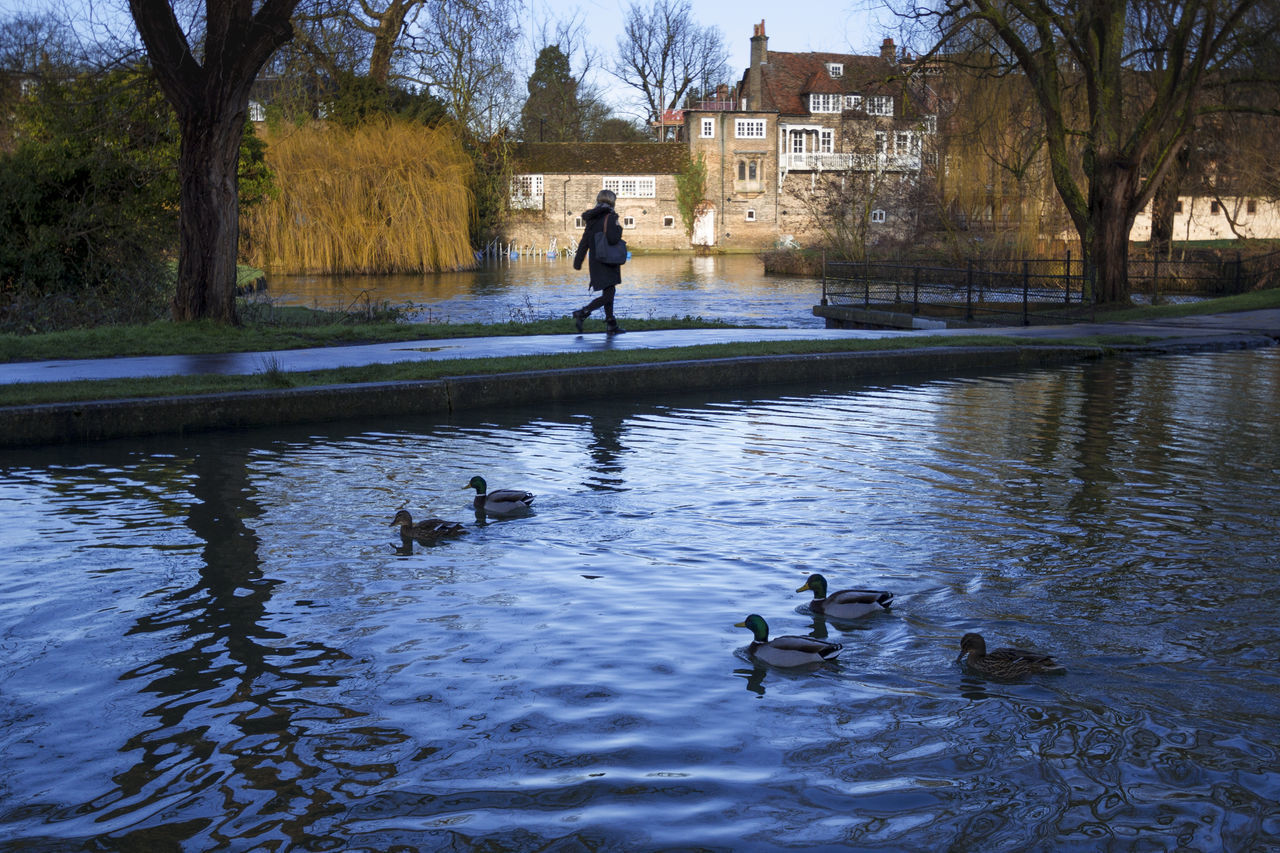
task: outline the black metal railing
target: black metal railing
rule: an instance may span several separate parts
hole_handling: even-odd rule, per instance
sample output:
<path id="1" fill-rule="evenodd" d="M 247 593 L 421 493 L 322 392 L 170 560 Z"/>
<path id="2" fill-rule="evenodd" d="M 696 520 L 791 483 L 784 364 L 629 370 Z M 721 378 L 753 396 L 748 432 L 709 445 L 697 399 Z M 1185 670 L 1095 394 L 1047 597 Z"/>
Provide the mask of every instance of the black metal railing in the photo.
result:
<path id="1" fill-rule="evenodd" d="M 956 318 L 971 322 L 1030 325 L 1079 321 L 1093 319 L 1094 280 L 1081 260 L 1069 256 L 1059 259 L 968 260 L 963 266 L 922 265 L 871 261 L 823 261 L 822 304 L 855 306 Z M 1280 252 L 1248 259 L 1167 261 L 1134 259 L 1129 266 L 1130 291 L 1141 301 L 1156 303 L 1173 299 L 1201 298 L 1239 293 L 1258 287 L 1280 285 Z"/>

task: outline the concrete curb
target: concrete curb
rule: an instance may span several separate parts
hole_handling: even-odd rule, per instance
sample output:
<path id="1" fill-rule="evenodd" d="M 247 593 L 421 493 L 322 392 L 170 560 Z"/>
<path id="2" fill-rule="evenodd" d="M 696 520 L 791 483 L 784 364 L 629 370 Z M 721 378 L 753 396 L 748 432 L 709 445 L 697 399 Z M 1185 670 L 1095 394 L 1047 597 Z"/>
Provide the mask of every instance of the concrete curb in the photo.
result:
<path id="1" fill-rule="evenodd" d="M 176 397 L 141 398 L 0 408 L 0 446 L 11 447 L 80 442 L 118 438 L 335 421 L 340 419 L 447 413 L 487 408 L 689 391 L 720 390 L 805 382 L 852 381 L 890 376 L 1030 369 L 1101 357 L 1106 351 L 1095 347 L 997 346 L 993 347 L 940 347 L 903 350 L 713 359 L 468 376 L 409 382 L 370 383 Z"/>

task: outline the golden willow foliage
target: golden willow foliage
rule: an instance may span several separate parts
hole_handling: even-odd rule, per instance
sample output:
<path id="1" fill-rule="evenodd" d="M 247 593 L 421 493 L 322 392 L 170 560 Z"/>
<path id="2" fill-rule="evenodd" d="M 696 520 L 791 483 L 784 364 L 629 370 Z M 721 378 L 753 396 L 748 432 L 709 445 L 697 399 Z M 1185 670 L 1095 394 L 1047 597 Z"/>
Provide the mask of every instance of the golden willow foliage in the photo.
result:
<path id="1" fill-rule="evenodd" d="M 242 213 L 242 247 L 248 264 L 277 272 L 340 273 L 411 273 L 461 269 L 475 264 L 468 234 L 475 207 L 469 185 L 473 164 L 454 133 L 446 127 L 431 128 L 418 124 L 382 121 L 352 129 L 320 123 L 284 128 L 268 134 L 267 162 L 274 173 L 278 195 Z"/>

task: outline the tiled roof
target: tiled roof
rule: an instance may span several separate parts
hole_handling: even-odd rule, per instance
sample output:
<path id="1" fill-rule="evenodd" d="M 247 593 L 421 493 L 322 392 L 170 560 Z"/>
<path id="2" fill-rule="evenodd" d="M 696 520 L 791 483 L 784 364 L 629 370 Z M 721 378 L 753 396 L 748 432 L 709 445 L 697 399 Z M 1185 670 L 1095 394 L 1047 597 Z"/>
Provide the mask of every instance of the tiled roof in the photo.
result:
<path id="1" fill-rule="evenodd" d="M 808 113 L 807 93 L 873 94 L 901 95 L 902 82 L 891 78 L 897 69 L 878 56 L 866 56 L 829 53 L 793 53 L 769 51 L 768 62 L 762 66 L 763 110 L 774 110 L 784 115 L 803 115 Z M 832 79 L 826 67 L 830 63 L 843 64 L 843 75 Z"/>
<path id="2" fill-rule="evenodd" d="M 513 160 L 517 173 L 546 174 L 611 174 L 644 175 L 675 174 L 682 168 L 688 155 L 688 146 L 684 143 L 649 143 L 521 143 L 514 146 Z"/>

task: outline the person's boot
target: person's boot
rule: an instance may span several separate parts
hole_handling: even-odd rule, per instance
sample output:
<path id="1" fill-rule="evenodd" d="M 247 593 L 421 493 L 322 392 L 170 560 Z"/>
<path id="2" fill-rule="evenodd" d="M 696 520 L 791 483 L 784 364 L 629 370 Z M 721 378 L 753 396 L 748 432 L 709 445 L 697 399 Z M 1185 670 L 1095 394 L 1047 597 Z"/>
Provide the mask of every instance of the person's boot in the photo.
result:
<path id="1" fill-rule="evenodd" d="M 619 326 L 616 319 L 610 319 L 607 321 L 606 334 L 611 336 L 614 335 L 624 333 L 626 330 Z"/>
<path id="2" fill-rule="evenodd" d="M 572 316 L 576 330 L 580 333 L 583 331 L 584 325 L 584 320 L 586 316 L 580 309 L 576 309 L 572 312 Z"/>

